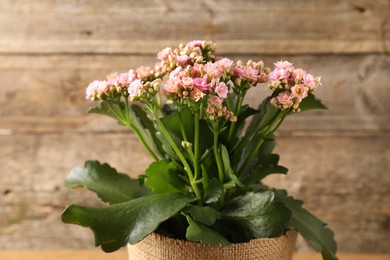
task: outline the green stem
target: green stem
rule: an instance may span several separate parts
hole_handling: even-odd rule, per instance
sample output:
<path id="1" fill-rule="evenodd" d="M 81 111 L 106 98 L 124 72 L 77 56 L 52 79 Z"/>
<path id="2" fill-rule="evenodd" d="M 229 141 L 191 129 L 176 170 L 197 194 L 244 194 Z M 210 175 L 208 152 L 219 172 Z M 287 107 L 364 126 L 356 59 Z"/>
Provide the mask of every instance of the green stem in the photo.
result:
<path id="1" fill-rule="evenodd" d="M 159 127 L 162 132 L 162 133 L 167 140 L 182 163 L 188 175 L 190 182 L 192 188 L 197 198 L 199 199 L 201 198 L 201 194 L 194 178 L 191 168 L 181 152 L 170 136 L 158 116 L 156 112 L 156 109 L 151 109 L 149 108 L 151 112 L 152 112 Z"/>
<path id="2" fill-rule="evenodd" d="M 110 109 L 110 110 L 114 115 L 117 119 L 123 123 L 125 123 L 126 120 L 122 117 L 122 113 L 120 110 L 118 114 L 118 111 L 111 105 L 110 101 L 106 101 L 107 104 L 109 109 Z"/>
<path id="3" fill-rule="evenodd" d="M 237 117 L 241 111 L 242 104 L 245 96 L 245 92 L 243 93 L 238 94 L 236 107 L 234 113 Z M 228 141 L 229 143 L 232 139 L 235 133 L 236 127 L 237 122 L 232 122 L 232 124 L 231 124 L 228 136 Z"/>
<path id="4" fill-rule="evenodd" d="M 195 126 L 194 141 L 194 162 L 193 160 L 195 175 L 195 181 L 199 176 L 199 170 L 200 172 L 199 165 L 199 115 L 198 111 L 195 112 L 194 121 Z"/>
<path id="5" fill-rule="evenodd" d="M 218 170 L 219 180 L 222 186 L 224 182 L 224 174 L 222 162 L 220 153 L 219 149 L 218 136 L 219 134 L 218 123 L 215 124 L 218 124 L 213 127 L 214 129 L 213 133 L 214 135 L 214 146 L 213 148 Z"/>
<path id="6" fill-rule="evenodd" d="M 264 141 L 264 137 L 261 137 L 254 147 L 251 152 L 242 165 L 239 171 L 238 172 L 238 176 L 241 176 L 242 172 L 246 169 L 249 164 L 258 151 L 259 147 L 260 148 Z"/>
<path id="7" fill-rule="evenodd" d="M 188 141 L 187 136 L 185 132 L 184 127 L 182 123 L 181 116 L 181 110 L 179 106 L 178 107 L 178 112 L 180 124 L 181 133 L 184 141 Z"/>
<path id="8" fill-rule="evenodd" d="M 131 124 L 129 109 L 128 99 L 126 98 L 125 106 L 125 110 L 126 116 L 125 114 L 126 121 L 124 122 L 125 124 L 126 125 L 131 128 L 144 147 L 145 149 L 152 158 L 156 161 L 160 160 L 159 159 L 147 143 L 143 136 L 142 135 L 141 131 L 132 123 Z"/>
<path id="9" fill-rule="evenodd" d="M 264 130 L 260 132 L 260 138 L 253 149 L 252 149 L 250 153 L 240 168 L 238 172 L 238 176 L 240 176 L 247 167 L 257 153 L 266 138 L 275 131 L 276 131 L 283 121 L 285 117 L 286 114 L 285 114 L 280 111 L 279 111 L 272 121 L 270 123 Z M 274 127 L 272 126 L 276 123 L 274 122 L 278 122 L 276 126 Z"/>

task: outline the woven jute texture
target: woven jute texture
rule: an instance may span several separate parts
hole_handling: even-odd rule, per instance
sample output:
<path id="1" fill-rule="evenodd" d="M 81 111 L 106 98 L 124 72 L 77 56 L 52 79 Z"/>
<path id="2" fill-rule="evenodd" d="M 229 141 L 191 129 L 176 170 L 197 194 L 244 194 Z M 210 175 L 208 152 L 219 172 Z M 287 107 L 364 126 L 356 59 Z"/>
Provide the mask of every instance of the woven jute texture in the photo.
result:
<path id="1" fill-rule="evenodd" d="M 213 260 L 291 260 L 292 258 L 297 237 L 297 232 L 290 230 L 283 236 L 276 238 L 255 239 L 245 243 L 239 243 L 226 246 L 219 244 L 211 244 L 197 243 L 173 239 L 161 236 L 157 234 L 153 233 L 140 242 L 135 245 L 128 245 L 129 260 Z"/>

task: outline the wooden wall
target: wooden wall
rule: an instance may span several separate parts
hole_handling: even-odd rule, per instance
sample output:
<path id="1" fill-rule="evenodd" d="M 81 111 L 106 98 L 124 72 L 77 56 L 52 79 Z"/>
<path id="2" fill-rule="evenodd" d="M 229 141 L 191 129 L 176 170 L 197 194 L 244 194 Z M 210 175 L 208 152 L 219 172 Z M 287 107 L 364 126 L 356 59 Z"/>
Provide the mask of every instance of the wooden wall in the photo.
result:
<path id="1" fill-rule="evenodd" d="M 307 208 L 311 209 L 334 229 L 340 252 L 390 252 L 390 125 L 389 121 L 390 101 L 390 0 L 350 0 L 240 1 L 205 0 L 201 1 L 159 0 L 148 1 L 106 0 L 0 0 L 0 248 L 91 248 L 93 244 L 91 232 L 80 227 L 61 224 L 59 215 L 67 203 L 76 202 L 91 205 L 98 203 L 92 194 L 83 191 L 70 193 L 63 186 L 63 180 L 69 170 L 90 158 L 108 162 L 121 171 L 135 175 L 141 172 L 150 161 L 133 134 L 117 126 L 110 119 L 86 114 L 86 110 L 92 104 L 84 99 L 85 86 L 94 79 L 101 79 L 113 71 L 123 72 L 143 64 L 154 65 L 156 52 L 165 47 L 195 39 L 214 40 L 218 46 L 218 53 L 234 59 L 262 59 L 270 67 L 276 60 L 287 59 L 317 75 L 322 75 L 323 85 L 316 94 L 330 107 L 328 111 L 316 111 L 294 115 L 279 131 L 277 150 L 281 155 L 282 163 L 291 170 L 288 176 L 269 178 L 268 184 L 289 189 L 292 194 L 305 200 Z M 264 87 L 257 87 L 248 102 L 254 105 L 268 93 Z M 300 242 L 300 250 L 307 250 L 307 246 Z"/>

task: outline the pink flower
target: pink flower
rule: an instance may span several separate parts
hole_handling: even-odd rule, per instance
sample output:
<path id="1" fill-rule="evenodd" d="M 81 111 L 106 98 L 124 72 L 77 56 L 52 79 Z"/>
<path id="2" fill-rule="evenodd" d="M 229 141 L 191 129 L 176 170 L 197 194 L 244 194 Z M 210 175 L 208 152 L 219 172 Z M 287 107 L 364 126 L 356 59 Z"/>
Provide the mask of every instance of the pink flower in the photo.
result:
<path id="1" fill-rule="evenodd" d="M 188 47 L 193 48 L 202 46 L 202 41 L 200 40 L 194 40 L 187 43 L 187 45 Z"/>
<path id="2" fill-rule="evenodd" d="M 258 79 L 258 75 L 259 71 L 251 67 L 247 67 L 245 70 L 245 74 L 246 78 L 251 79 L 249 80 L 257 81 Z"/>
<path id="3" fill-rule="evenodd" d="M 177 56 L 177 62 L 181 64 L 182 64 L 186 63 L 189 58 L 187 55 L 180 55 L 182 56 Z"/>
<path id="4" fill-rule="evenodd" d="M 208 99 L 207 103 L 214 106 L 215 107 L 222 106 L 222 104 L 223 100 L 220 98 L 215 96 L 213 97 L 209 99 Z"/>
<path id="5" fill-rule="evenodd" d="M 202 97 L 203 99 L 204 94 L 203 92 L 196 88 L 194 88 L 191 92 L 190 98 L 195 101 L 198 102 Z"/>
<path id="6" fill-rule="evenodd" d="M 209 83 L 207 83 L 207 78 L 205 77 L 201 78 L 195 78 L 194 80 L 194 84 L 196 88 L 202 91 L 206 91 L 210 89 L 211 88 L 211 84 Z"/>
<path id="7" fill-rule="evenodd" d="M 140 66 L 140 67 L 136 69 L 137 78 L 140 79 L 146 79 L 146 78 L 150 77 L 153 72 L 153 71 L 150 67 L 146 66 Z"/>
<path id="8" fill-rule="evenodd" d="M 107 75 L 106 79 L 107 77 L 106 85 L 109 86 L 116 86 L 118 82 L 118 77 L 119 77 L 117 72 L 113 72 L 115 73 L 112 73 L 108 75 Z"/>
<path id="9" fill-rule="evenodd" d="M 252 81 L 257 81 L 258 79 L 258 75 L 259 71 L 251 67 L 245 67 L 241 68 L 237 67 L 236 66 L 235 71 L 236 76 L 240 78 L 240 79 L 244 79 L 246 78 Z"/>
<path id="10" fill-rule="evenodd" d="M 227 98 L 228 91 L 228 87 L 227 86 L 224 82 L 220 82 L 215 89 L 215 91 L 221 99 L 222 98 Z"/>
<path id="11" fill-rule="evenodd" d="M 279 94 L 276 98 L 278 102 L 279 103 L 284 107 L 282 108 L 287 108 L 292 106 L 293 104 L 293 96 L 291 92 L 289 91 L 285 91 L 280 93 Z"/>
<path id="12" fill-rule="evenodd" d="M 192 89 L 194 84 L 194 80 L 190 77 L 183 77 L 182 80 L 182 85 L 187 89 Z"/>
<path id="13" fill-rule="evenodd" d="M 223 68 L 224 69 L 231 69 L 234 63 L 233 61 L 227 58 L 221 58 L 223 59 L 216 61 L 218 62 L 215 62 L 216 65 Z"/>
<path id="14" fill-rule="evenodd" d="M 157 54 L 157 58 L 160 60 L 168 60 L 168 58 L 172 53 L 172 52 L 171 48 L 167 47 L 168 48 L 165 48 L 162 50 Z"/>
<path id="15" fill-rule="evenodd" d="M 226 106 L 223 106 L 223 99 L 218 97 L 214 96 L 207 101 L 208 105 L 205 109 L 205 113 L 206 117 L 210 120 L 214 120 L 223 119 L 228 120 L 234 122 L 238 119 L 237 118 L 231 111 L 230 112 Z"/>
<path id="16" fill-rule="evenodd" d="M 203 64 L 195 63 L 193 67 L 193 77 L 201 77 L 199 76 L 203 73 L 205 73 L 205 69 Z"/>
<path id="17" fill-rule="evenodd" d="M 130 97 L 133 98 L 139 96 L 141 93 L 143 85 L 141 81 L 141 80 L 138 79 L 134 81 L 129 85 L 128 90 Z"/>
<path id="18" fill-rule="evenodd" d="M 210 77 L 215 78 L 219 78 L 221 77 L 223 73 L 223 69 L 219 64 L 215 63 L 208 62 L 204 67 L 206 72 Z"/>
<path id="19" fill-rule="evenodd" d="M 309 88 L 310 90 L 314 90 L 316 88 L 316 84 L 315 81 L 314 76 L 310 74 L 307 74 L 303 76 L 302 81 L 303 79 L 303 84 Z"/>
<path id="20" fill-rule="evenodd" d="M 291 81 L 293 82 L 297 82 L 302 80 L 304 76 L 305 74 L 306 76 L 306 71 L 304 71 L 304 70 L 300 68 L 295 68 L 291 76 Z"/>
<path id="21" fill-rule="evenodd" d="M 129 74 L 130 73 L 121 73 L 118 78 L 118 82 L 123 86 L 128 85 L 130 83 Z"/>
<path id="22" fill-rule="evenodd" d="M 164 91 L 168 93 L 171 93 L 178 94 L 179 90 L 180 79 L 177 77 L 173 77 L 168 79 L 164 87 Z"/>
<path id="23" fill-rule="evenodd" d="M 95 99 L 97 92 L 97 90 L 99 86 L 99 81 L 97 80 L 95 80 L 90 83 L 89 84 L 86 90 L 86 99 L 93 100 Z"/>
<path id="24" fill-rule="evenodd" d="M 108 92 L 110 85 L 107 84 L 107 81 L 98 81 L 97 93 L 97 97 L 100 98 L 105 94 L 109 94 L 106 92 Z"/>
<path id="25" fill-rule="evenodd" d="M 236 76 L 241 79 L 245 78 L 245 69 L 243 68 L 236 67 L 234 70 Z"/>
<path id="26" fill-rule="evenodd" d="M 180 73 L 183 69 L 181 66 L 179 66 L 175 68 L 169 75 L 170 78 L 177 77 L 178 77 Z"/>
<path id="27" fill-rule="evenodd" d="M 293 64 L 287 61 L 279 61 L 275 63 L 274 64 L 275 68 L 279 69 L 288 70 L 291 68 Z"/>
<path id="28" fill-rule="evenodd" d="M 287 70 L 283 69 L 275 68 L 276 69 L 271 72 L 270 71 L 269 77 L 272 81 L 281 80 L 287 79 L 290 75 L 290 74 Z"/>
<path id="29" fill-rule="evenodd" d="M 128 73 L 129 80 L 128 78 L 129 83 L 133 82 L 137 77 L 137 75 L 136 71 L 135 71 L 132 69 L 130 69 Z"/>
<path id="30" fill-rule="evenodd" d="M 307 97 L 308 94 L 304 85 L 298 84 L 296 85 L 294 85 L 291 89 L 292 95 L 300 100 L 301 100 L 306 97 Z"/>

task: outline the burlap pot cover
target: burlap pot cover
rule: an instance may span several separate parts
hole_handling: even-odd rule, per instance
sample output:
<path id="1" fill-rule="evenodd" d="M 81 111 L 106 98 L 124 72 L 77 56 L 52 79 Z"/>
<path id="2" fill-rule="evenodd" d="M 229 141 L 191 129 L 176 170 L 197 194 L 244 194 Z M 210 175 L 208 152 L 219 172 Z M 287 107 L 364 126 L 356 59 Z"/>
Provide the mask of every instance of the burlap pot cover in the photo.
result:
<path id="1" fill-rule="evenodd" d="M 254 239 L 246 243 L 239 243 L 226 246 L 219 244 L 205 244 L 173 239 L 169 238 L 153 233 L 140 242 L 135 245 L 128 245 L 129 260 L 199 260 L 203 259 L 208 260 L 257 260 L 261 259 L 268 260 L 291 260 L 292 258 L 297 237 L 297 232 L 290 230 L 284 235 L 277 238 Z"/>

